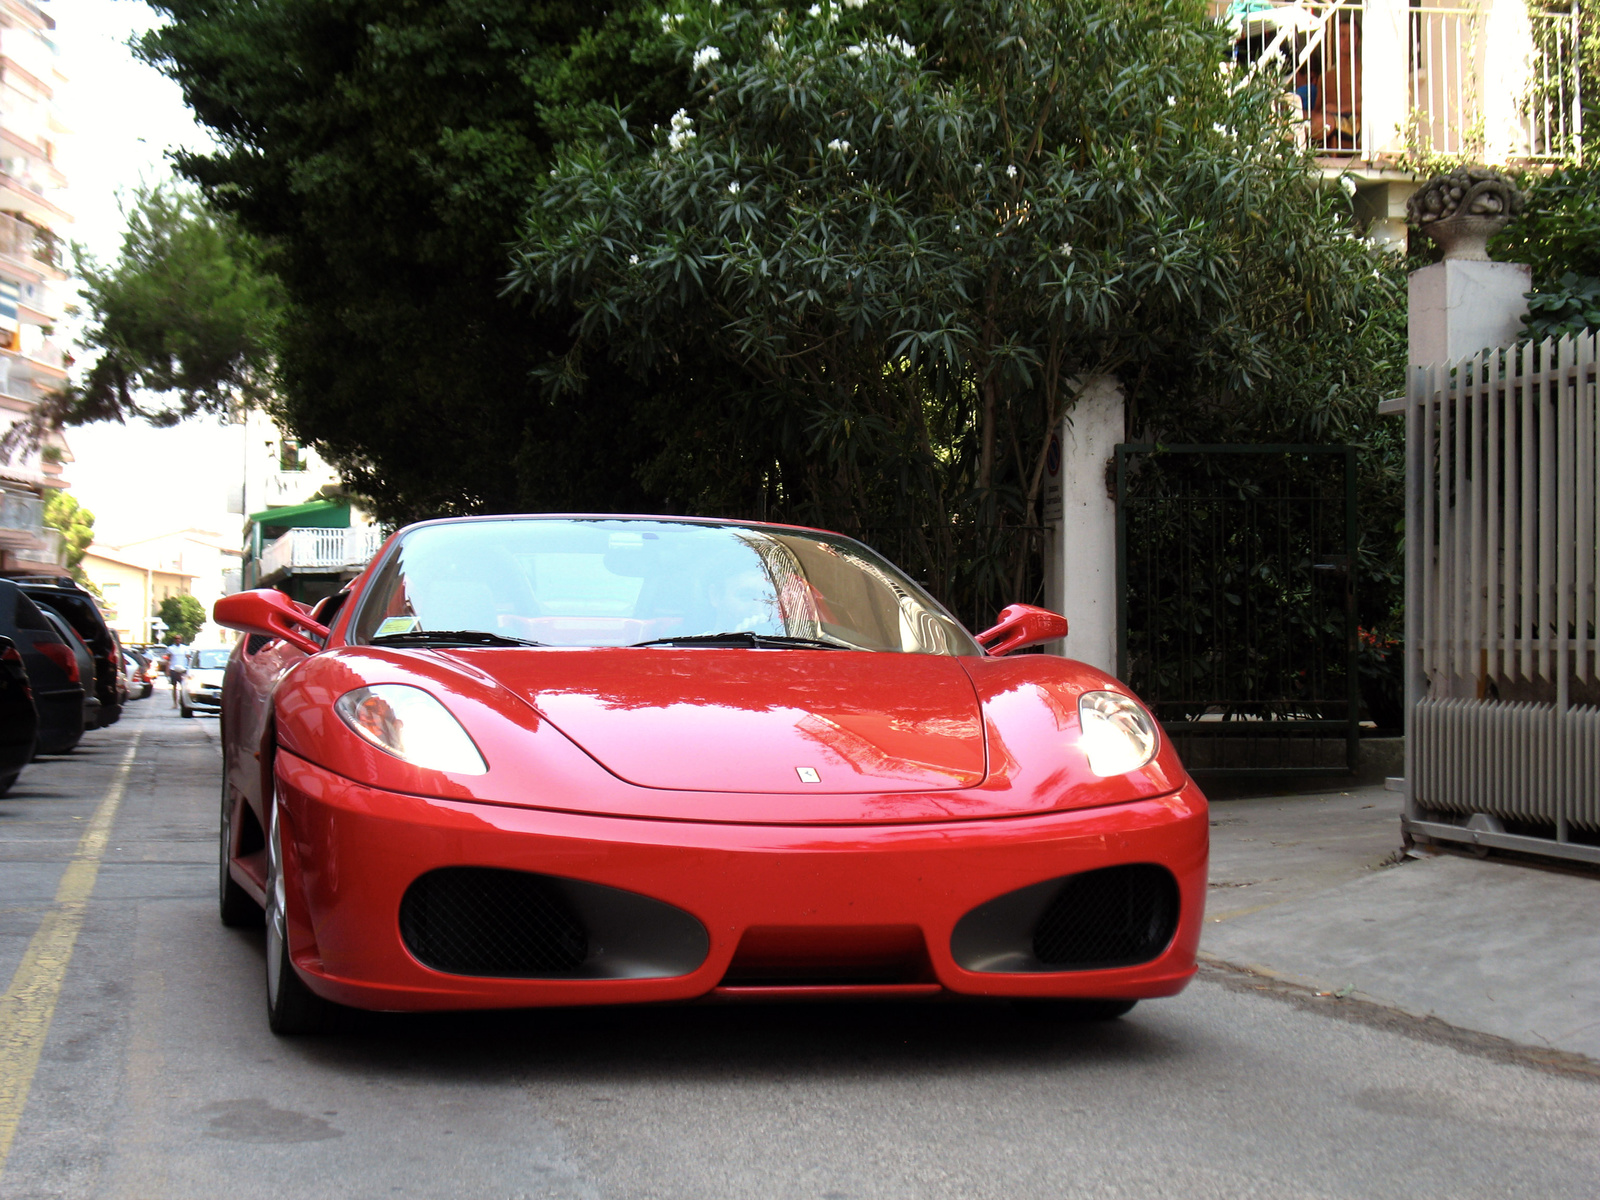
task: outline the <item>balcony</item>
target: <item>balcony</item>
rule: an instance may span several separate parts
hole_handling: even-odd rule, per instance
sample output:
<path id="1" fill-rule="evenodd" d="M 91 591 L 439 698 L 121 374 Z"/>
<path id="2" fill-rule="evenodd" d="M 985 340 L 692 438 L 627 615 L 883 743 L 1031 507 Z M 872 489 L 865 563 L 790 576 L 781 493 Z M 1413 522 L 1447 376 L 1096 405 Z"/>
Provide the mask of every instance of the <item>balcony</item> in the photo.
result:
<path id="1" fill-rule="evenodd" d="M 1330 169 L 1381 170 L 1434 157 L 1469 158 L 1496 164 L 1522 165 L 1581 157 L 1583 132 L 1578 75 L 1578 6 L 1576 0 L 1490 0 L 1474 5 L 1382 0 L 1347 0 L 1341 3 L 1275 3 L 1270 0 L 1234 0 L 1224 17 L 1235 37 L 1234 68 L 1253 74 L 1270 72 L 1283 80 L 1286 107 L 1299 142 L 1313 150 Z"/>
<path id="2" fill-rule="evenodd" d="M 64 543 L 61 532 L 44 524 L 44 500 L 36 494 L 0 490 L 0 549 L 8 566 L 23 564 L 60 567 L 64 560 Z"/>
<path id="3" fill-rule="evenodd" d="M 55 273 L 62 273 L 62 258 L 59 239 L 52 232 L 0 211 L 0 254 L 19 261 L 36 270 L 41 266 Z"/>
<path id="4" fill-rule="evenodd" d="M 309 528 L 292 529 L 266 547 L 262 554 L 255 587 L 269 586 L 289 576 L 298 574 L 345 575 L 353 577 L 365 567 L 381 544 L 381 532 L 375 527 Z"/>

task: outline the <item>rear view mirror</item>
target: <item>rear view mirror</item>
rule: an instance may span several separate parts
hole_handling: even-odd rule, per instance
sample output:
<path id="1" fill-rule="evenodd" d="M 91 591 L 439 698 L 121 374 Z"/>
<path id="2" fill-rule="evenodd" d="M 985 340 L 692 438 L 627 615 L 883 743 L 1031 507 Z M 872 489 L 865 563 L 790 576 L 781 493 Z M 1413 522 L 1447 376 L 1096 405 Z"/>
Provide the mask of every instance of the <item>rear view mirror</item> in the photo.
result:
<path id="1" fill-rule="evenodd" d="M 1068 632 L 1068 622 L 1065 617 L 1042 608 L 1025 604 L 1013 604 L 1002 610 L 995 625 L 977 635 L 977 640 L 993 656 L 1001 656 L 1020 649 L 1065 637 Z"/>
<path id="2" fill-rule="evenodd" d="M 312 619 L 304 609 L 284 594 L 270 588 L 237 593 L 221 598 L 214 604 L 213 617 L 217 624 L 249 634 L 255 634 L 286 641 L 310 655 L 323 649 L 329 630 Z"/>

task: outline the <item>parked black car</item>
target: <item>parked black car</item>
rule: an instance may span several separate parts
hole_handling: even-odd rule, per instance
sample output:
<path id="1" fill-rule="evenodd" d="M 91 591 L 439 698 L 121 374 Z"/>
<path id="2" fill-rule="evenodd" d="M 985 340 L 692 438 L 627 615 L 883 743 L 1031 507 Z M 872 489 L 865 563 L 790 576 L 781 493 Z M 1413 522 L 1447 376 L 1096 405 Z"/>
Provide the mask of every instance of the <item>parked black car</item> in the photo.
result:
<path id="1" fill-rule="evenodd" d="M 49 607 L 40 605 L 39 610 L 65 644 L 73 651 L 78 664 L 79 679 L 84 689 L 83 708 L 85 731 L 99 728 L 102 705 L 95 688 L 96 664 L 93 655 L 82 639 L 62 616 Z"/>
<path id="2" fill-rule="evenodd" d="M 26 593 L 14 582 L 0 579 L 0 635 L 9 638 L 20 652 L 31 684 L 38 723 L 36 754 L 63 754 L 75 748 L 84 733 L 84 687 L 77 657 Z"/>
<path id="3" fill-rule="evenodd" d="M 31 577 L 14 581 L 37 603 L 50 607 L 66 619 L 85 641 L 94 657 L 96 669 L 95 692 L 101 703 L 100 726 L 110 726 L 120 718 L 122 705 L 119 663 L 115 639 L 91 595 L 71 579 Z"/>
<path id="4" fill-rule="evenodd" d="M 38 725 L 31 686 L 21 654 L 10 637 L 0 636 L 0 797 L 7 793 L 25 766 L 34 757 Z"/>

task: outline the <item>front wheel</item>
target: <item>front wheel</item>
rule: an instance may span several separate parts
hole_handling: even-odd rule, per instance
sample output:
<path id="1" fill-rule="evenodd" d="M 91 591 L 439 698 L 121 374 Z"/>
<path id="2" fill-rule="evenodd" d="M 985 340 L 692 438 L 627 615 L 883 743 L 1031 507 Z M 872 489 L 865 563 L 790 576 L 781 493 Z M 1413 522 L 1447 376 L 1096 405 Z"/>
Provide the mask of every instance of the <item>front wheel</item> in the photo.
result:
<path id="1" fill-rule="evenodd" d="M 266 893 L 266 973 L 268 1024 L 274 1035 L 295 1035 L 321 1032 L 329 1026 L 334 1007 L 309 989 L 293 967 L 288 948 L 286 910 L 287 892 L 282 867 L 282 854 L 277 802 L 274 796 L 268 839 L 269 866 Z"/>

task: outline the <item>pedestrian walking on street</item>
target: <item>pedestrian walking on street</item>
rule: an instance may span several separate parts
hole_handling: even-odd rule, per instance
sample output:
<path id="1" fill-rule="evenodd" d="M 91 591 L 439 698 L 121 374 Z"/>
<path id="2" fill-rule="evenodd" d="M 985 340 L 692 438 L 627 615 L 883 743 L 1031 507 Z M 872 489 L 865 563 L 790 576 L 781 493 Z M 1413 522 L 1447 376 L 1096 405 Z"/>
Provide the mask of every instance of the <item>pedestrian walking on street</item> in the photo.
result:
<path id="1" fill-rule="evenodd" d="M 184 664 L 184 657 L 178 649 L 174 648 L 168 659 L 168 674 L 172 688 L 172 706 L 177 707 L 179 703 L 178 695 L 181 682 L 186 672 Z"/>

